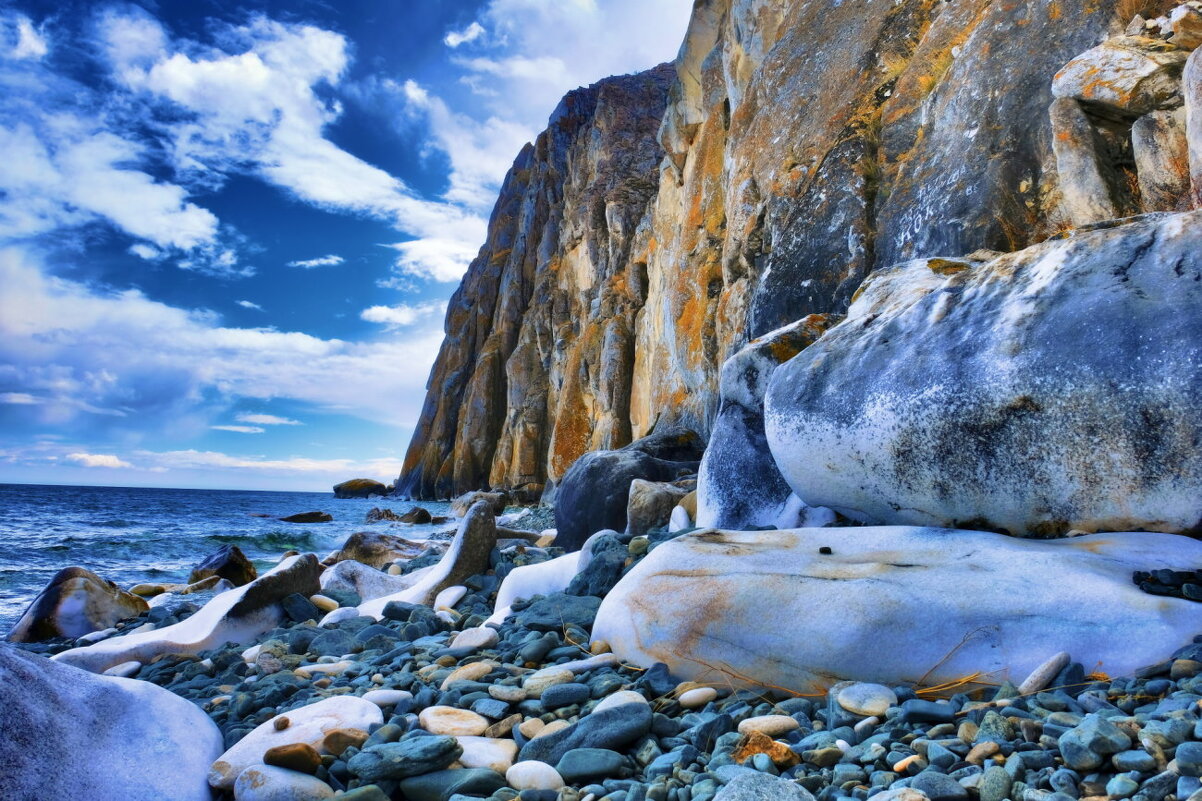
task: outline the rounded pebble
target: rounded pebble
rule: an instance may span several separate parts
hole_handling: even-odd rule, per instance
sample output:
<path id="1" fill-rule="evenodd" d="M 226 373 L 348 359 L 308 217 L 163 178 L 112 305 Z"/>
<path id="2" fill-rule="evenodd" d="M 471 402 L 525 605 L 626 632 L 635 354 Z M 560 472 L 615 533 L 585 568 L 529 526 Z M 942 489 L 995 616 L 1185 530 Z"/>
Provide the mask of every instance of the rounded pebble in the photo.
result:
<path id="1" fill-rule="evenodd" d="M 548 764 L 538 761 L 524 761 L 513 764 L 505 773 L 505 777 L 508 784 L 516 790 L 559 790 L 565 786 L 565 782 L 555 768 Z"/>
<path id="2" fill-rule="evenodd" d="M 423 710 L 419 715 L 419 723 L 422 728 L 433 734 L 457 736 L 479 736 L 490 726 L 488 720 L 482 716 L 470 711 L 448 706 L 432 706 Z"/>
<path id="3" fill-rule="evenodd" d="M 843 688 L 836 694 L 836 700 L 840 707 L 849 712 L 860 715 L 882 717 L 889 708 L 897 705 L 898 699 L 896 695 L 890 688 L 880 684 L 856 682 Z"/>
<path id="4" fill-rule="evenodd" d="M 717 691 L 713 688 L 709 687 L 701 687 L 688 690 L 680 695 L 678 701 L 681 707 L 688 709 L 700 708 L 717 699 L 718 695 Z"/>

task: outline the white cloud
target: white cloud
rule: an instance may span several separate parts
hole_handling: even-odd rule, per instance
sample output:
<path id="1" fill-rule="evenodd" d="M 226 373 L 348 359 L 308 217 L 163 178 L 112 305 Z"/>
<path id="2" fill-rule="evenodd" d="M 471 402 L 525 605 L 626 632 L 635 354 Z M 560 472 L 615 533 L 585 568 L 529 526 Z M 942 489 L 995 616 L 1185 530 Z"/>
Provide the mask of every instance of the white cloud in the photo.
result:
<path id="1" fill-rule="evenodd" d="M 300 260 L 288 262 L 286 266 L 299 268 L 310 269 L 325 266 L 336 266 L 344 263 L 345 259 L 339 255 L 331 254 L 326 256 L 305 260 Z"/>
<path id="2" fill-rule="evenodd" d="M 273 415 L 258 413 L 241 413 L 235 416 L 239 422 L 263 425 L 277 425 L 296 426 L 303 425 L 302 421 Z"/>
<path id="3" fill-rule="evenodd" d="M 146 243 L 140 242 L 134 244 L 129 247 L 128 252 L 132 255 L 148 261 L 157 261 L 163 257 L 162 251 Z"/>
<path id="4" fill-rule="evenodd" d="M 248 309 L 262 311 L 263 307 L 258 304 L 248 300 L 237 300 L 235 305 Z"/>
<path id="5" fill-rule="evenodd" d="M 0 15 L 0 56 L 7 59 L 18 60 L 39 60 L 49 53 L 48 41 L 33 25 L 29 17 L 19 13 L 10 12 Z"/>
<path id="6" fill-rule="evenodd" d="M 109 293 L 75 281 L 45 275 L 29 255 L 10 247 L 0 251 L 0 385 L 7 390 L 45 398 L 43 403 L 27 408 L 36 423 L 101 430 L 102 425 L 137 431 L 208 427 L 208 418 L 237 398 L 268 400 L 284 398 L 389 424 L 409 427 L 417 420 L 428 371 L 443 337 L 436 320 L 401 340 L 357 343 L 265 328 L 225 328 L 212 313 L 179 308 L 153 301 L 135 289 Z"/>
<path id="7" fill-rule="evenodd" d="M 69 453 L 65 458 L 69 461 L 84 467 L 93 468 L 98 467 L 114 469 L 119 468 L 131 468 L 133 465 L 111 454 L 94 454 L 83 452 Z"/>
<path id="8" fill-rule="evenodd" d="M 210 429 L 230 432 L 248 434 L 258 434 L 266 432 L 264 428 L 257 426 L 229 425 L 211 425 Z"/>
<path id="9" fill-rule="evenodd" d="M 444 312 L 446 307 L 444 302 L 428 302 L 414 305 L 400 304 L 392 306 L 384 306 L 380 305 L 369 307 L 361 312 L 360 317 L 365 321 L 382 324 L 391 329 L 401 327 L 409 326 L 424 318 Z"/>
<path id="10" fill-rule="evenodd" d="M 401 460 L 389 458 L 361 461 L 346 459 L 315 459 L 304 457 L 292 457 L 285 459 L 272 459 L 254 456 L 239 456 L 211 451 L 200 451 L 190 449 L 164 452 L 144 451 L 135 451 L 132 457 L 140 463 L 170 470 L 191 469 L 219 469 L 223 471 L 264 471 L 294 473 L 367 474 L 371 475 L 394 476 L 399 474 L 402 464 Z"/>
<path id="11" fill-rule="evenodd" d="M 479 248 L 466 242 L 449 239 L 429 238 L 385 245 L 399 252 L 394 267 L 399 274 L 443 282 L 455 282 L 461 278 L 471 260 Z"/>
<path id="12" fill-rule="evenodd" d="M 474 21 L 461 31 L 452 31 L 447 33 L 443 40 L 446 45 L 451 48 L 457 48 L 461 45 L 475 41 L 485 34 L 485 30 L 479 22 Z"/>
<path id="13" fill-rule="evenodd" d="M 5 392 L 0 394 L 0 403 L 12 405 L 36 405 L 40 403 L 40 399 L 30 394 L 21 392 Z"/>

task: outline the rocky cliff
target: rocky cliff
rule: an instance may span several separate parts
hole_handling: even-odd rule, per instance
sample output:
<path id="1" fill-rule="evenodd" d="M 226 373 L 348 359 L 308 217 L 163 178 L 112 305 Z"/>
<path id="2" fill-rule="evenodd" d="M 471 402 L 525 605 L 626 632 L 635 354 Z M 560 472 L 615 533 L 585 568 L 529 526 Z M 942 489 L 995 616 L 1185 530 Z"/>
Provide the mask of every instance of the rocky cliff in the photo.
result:
<path id="1" fill-rule="evenodd" d="M 1069 226 L 1051 122 L 1052 78 L 1070 60 L 1128 26 L 1132 3 L 1113 0 L 1030 2 L 906 0 L 698 0 L 676 63 L 634 76 L 610 79 L 567 95 L 539 139 L 520 154 L 503 186 L 485 245 L 449 306 L 444 345 L 430 379 L 426 404 L 396 491 L 416 497 L 444 497 L 475 488 L 553 484 L 583 452 L 625 445 L 662 422 L 680 423 L 708 437 L 718 410 L 718 370 L 727 357 L 759 335 L 812 314 L 842 313 L 868 273 L 910 258 L 1017 250 Z M 1107 126 L 1129 133 L 1131 121 L 1121 114 Z"/>

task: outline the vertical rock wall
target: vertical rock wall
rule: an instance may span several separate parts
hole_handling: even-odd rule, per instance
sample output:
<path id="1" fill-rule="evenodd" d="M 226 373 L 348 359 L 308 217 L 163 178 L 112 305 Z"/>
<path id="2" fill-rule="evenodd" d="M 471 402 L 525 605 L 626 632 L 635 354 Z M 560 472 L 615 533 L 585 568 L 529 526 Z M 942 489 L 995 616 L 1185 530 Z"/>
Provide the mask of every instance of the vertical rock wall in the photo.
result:
<path id="1" fill-rule="evenodd" d="M 698 0 L 675 67 L 609 80 L 568 95 L 535 145 L 521 154 L 502 191 L 487 242 L 448 309 L 447 340 L 432 375 L 426 404 L 397 491 L 419 497 L 441 497 L 486 485 L 508 487 L 555 482 L 584 451 L 622 446 L 662 421 L 683 424 L 707 436 L 718 409 L 717 373 L 723 361 L 752 338 L 813 313 L 843 312 L 866 274 L 906 258 L 1022 248 L 1063 226 L 1048 114 L 1052 78 L 1066 62 L 1122 27 L 1110 0 Z"/>

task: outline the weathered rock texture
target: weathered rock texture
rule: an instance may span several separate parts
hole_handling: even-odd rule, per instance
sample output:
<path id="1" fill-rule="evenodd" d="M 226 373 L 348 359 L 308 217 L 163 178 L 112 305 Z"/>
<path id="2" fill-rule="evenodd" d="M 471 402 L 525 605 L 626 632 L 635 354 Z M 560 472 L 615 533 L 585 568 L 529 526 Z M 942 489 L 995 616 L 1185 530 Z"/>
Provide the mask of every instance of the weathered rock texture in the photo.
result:
<path id="1" fill-rule="evenodd" d="M 698 0 L 675 67 L 606 81 L 568 95 L 535 145 L 523 150 L 502 189 L 485 246 L 448 309 L 446 342 L 431 376 L 426 404 L 397 491 L 417 497 L 448 497 L 473 488 L 555 484 L 581 453 L 624 446 L 663 420 L 709 435 L 719 407 L 718 367 L 749 340 L 812 313 L 841 313 L 868 272 L 912 257 L 955 256 L 981 249 L 1016 250 L 1051 234 L 1063 223 L 1049 116 L 1052 77 L 1071 60 L 1123 28 L 1114 0 L 1012 3 L 921 0 Z"/>
<path id="2" fill-rule="evenodd" d="M 10 642 L 35 642 L 57 637 L 77 637 L 106 628 L 123 619 L 136 616 L 148 610 L 147 602 L 136 595 L 126 592 L 113 583 L 88 570 L 78 567 L 69 567 L 59 571 L 29 606 L 7 637 Z"/>
<path id="3" fill-rule="evenodd" d="M 846 320 L 773 373 L 765 400 L 765 431 L 775 462 L 797 496 L 808 504 L 832 507 L 866 521 L 995 529 L 1022 536 L 1062 535 L 1071 530 L 1196 532 L 1202 528 L 1202 452 L 1202 336 L 1196 313 L 1202 302 L 1202 212 L 1151 215 L 1114 227 L 1082 232 L 984 262 L 916 260 L 873 275 L 850 310 Z"/>

